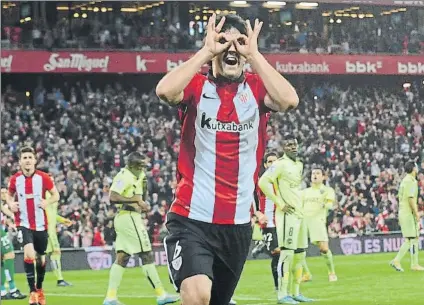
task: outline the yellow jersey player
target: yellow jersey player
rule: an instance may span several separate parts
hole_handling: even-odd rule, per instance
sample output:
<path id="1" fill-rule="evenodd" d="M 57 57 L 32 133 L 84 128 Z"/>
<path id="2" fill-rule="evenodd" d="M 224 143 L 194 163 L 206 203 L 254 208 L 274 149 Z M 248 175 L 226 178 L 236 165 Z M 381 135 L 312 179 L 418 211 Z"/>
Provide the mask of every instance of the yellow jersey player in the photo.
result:
<path id="1" fill-rule="evenodd" d="M 266 197 L 273 201 L 276 205 L 275 220 L 277 232 L 278 245 L 281 250 L 277 269 L 278 273 L 278 304 L 297 304 L 300 302 L 312 301 L 299 293 L 296 295 L 290 296 L 288 292 L 290 276 L 296 276 L 296 282 L 300 284 L 303 252 L 294 254 L 298 247 L 299 233 L 301 221 L 303 215 L 301 201 L 301 186 L 303 170 L 303 163 L 297 159 L 298 149 L 298 144 L 295 137 L 290 135 L 285 137 L 283 144 L 284 156 L 272 164 L 262 176 L 259 181 L 259 186 Z M 300 268 L 300 273 L 296 271 Z"/>
<path id="2" fill-rule="evenodd" d="M 326 222 L 327 218 L 328 210 L 333 208 L 336 200 L 335 192 L 333 188 L 324 185 L 324 173 L 322 169 L 318 167 L 313 167 L 311 174 L 311 187 L 307 188 L 302 191 L 302 197 L 304 217 L 302 227 L 307 248 L 307 239 L 309 235 L 311 243 L 318 246 L 321 254 L 325 259 L 329 276 L 329 281 L 332 282 L 337 281 L 337 277 L 335 271 L 332 252 L 329 248 L 327 226 Z M 310 281 L 312 277 L 305 260 L 303 266 L 304 271 L 303 280 L 306 281 Z"/>
<path id="3" fill-rule="evenodd" d="M 147 180 L 144 171 L 144 157 L 138 152 L 134 152 L 128 155 L 127 165 L 116 175 L 110 188 L 110 202 L 119 206 L 119 211 L 114 220 L 114 225 L 117 236 L 116 239 L 116 259 L 110 270 L 109 287 L 103 305 L 116 305 L 120 304 L 117 299 L 117 290 L 121 282 L 125 267 L 126 267 L 131 256 L 136 255 L 140 257 L 142 261 L 142 268 L 144 273 L 155 290 L 157 297 L 157 304 L 160 305 L 175 303 L 180 299 L 176 296 L 168 295 L 165 291 L 156 269 L 150 239 L 147 231 L 143 223 L 142 214 L 148 210 L 148 206 L 145 202 L 147 191 Z"/>
<path id="4" fill-rule="evenodd" d="M 397 255 L 389 264 L 397 271 L 403 272 L 400 262 L 408 250 L 410 250 L 411 258 L 411 270 L 416 271 L 424 271 L 424 267 L 420 266 L 418 262 L 419 240 L 419 229 L 420 217 L 418 213 L 417 203 L 418 199 L 418 183 L 416 179 L 418 172 L 418 166 L 413 162 L 406 162 L 405 169 L 406 175 L 402 180 L 400 185 L 398 194 L 399 204 L 399 222 L 403 236 L 405 240 L 400 249 Z"/>
<path id="5" fill-rule="evenodd" d="M 48 223 L 48 242 L 47 246 L 46 253 L 50 260 L 51 268 L 57 280 L 57 286 L 64 287 L 73 285 L 65 281 L 62 275 L 61 264 L 61 253 L 60 246 L 57 235 L 57 224 L 58 222 L 65 225 L 69 227 L 72 225 L 72 221 L 61 216 L 57 214 L 58 210 L 58 201 L 47 206 L 46 211 Z M 51 196 L 47 191 L 45 197 L 48 198 Z"/>

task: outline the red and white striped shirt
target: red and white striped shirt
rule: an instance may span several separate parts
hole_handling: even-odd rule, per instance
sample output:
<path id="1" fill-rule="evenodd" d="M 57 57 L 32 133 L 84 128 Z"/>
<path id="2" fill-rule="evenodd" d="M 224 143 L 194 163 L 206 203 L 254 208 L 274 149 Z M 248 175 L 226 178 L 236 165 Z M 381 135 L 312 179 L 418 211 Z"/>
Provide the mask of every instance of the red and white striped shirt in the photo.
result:
<path id="1" fill-rule="evenodd" d="M 178 164 L 178 184 L 175 195 L 176 197 L 169 211 L 188 218 L 209 223 L 222 224 L 244 224 L 250 222 L 250 209 L 254 199 L 254 193 L 260 166 L 266 145 L 266 127 L 269 116 L 269 109 L 265 106 L 264 101 L 266 90 L 263 83 L 257 75 L 246 73 L 244 81 L 237 83 L 218 83 L 201 74 L 196 74 L 184 91 L 184 97 L 180 107 L 180 115 L 182 120 L 181 143 Z"/>
<path id="2" fill-rule="evenodd" d="M 10 194 L 15 194 L 15 200 L 19 202 L 19 211 L 15 215 L 15 220 L 16 226 L 22 226 L 31 230 L 40 231 L 47 230 L 47 225 L 48 225 L 46 212 L 40 206 L 42 199 L 45 199 L 46 191 L 50 191 L 54 188 L 54 183 L 50 176 L 46 173 L 38 170 L 36 170 L 32 176 L 27 177 L 22 172 L 18 172 L 11 177 L 9 184 L 8 190 Z"/>

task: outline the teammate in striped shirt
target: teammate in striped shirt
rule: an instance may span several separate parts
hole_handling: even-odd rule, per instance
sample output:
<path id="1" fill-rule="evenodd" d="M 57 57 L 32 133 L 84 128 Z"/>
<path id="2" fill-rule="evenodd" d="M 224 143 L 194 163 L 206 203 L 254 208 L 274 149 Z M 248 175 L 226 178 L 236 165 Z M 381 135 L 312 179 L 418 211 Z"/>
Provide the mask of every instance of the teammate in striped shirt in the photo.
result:
<path id="1" fill-rule="evenodd" d="M 8 192 L 6 199 L 11 211 L 15 213 L 15 223 L 19 231 L 23 238 L 24 252 L 24 267 L 30 291 L 29 305 L 45 305 L 46 301 L 42 287 L 46 270 L 45 253 L 48 241 L 48 227 L 47 216 L 45 210 L 49 205 L 59 200 L 59 194 L 50 176 L 46 173 L 36 169 L 36 163 L 37 161 L 35 151 L 30 147 L 23 147 L 20 151 L 19 158 L 20 171 L 15 174 L 10 178 Z M 51 197 L 47 199 L 45 197 L 46 192 L 50 193 Z M 35 279 L 35 270 L 37 274 L 37 279 Z"/>
<path id="2" fill-rule="evenodd" d="M 157 85 L 156 92 L 160 99 L 172 105 L 178 105 L 182 122 L 181 143 L 178 165 L 178 183 L 174 201 L 168 214 L 167 225 L 170 234 L 165 240 L 170 273 L 177 290 L 181 291 L 182 304 L 187 305 L 217 305 L 228 304 L 237 284 L 248 253 L 252 235 L 250 220 L 250 208 L 252 204 L 260 166 L 266 144 L 266 127 L 270 110 L 283 111 L 298 106 L 298 97 L 294 89 L 284 77 L 271 66 L 259 52 L 257 42 L 262 23 L 256 20 L 254 27 L 236 15 L 217 18 L 214 13 L 208 21 L 204 47 L 187 61 L 169 72 Z M 197 73 L 206 64 L 211 64 L 208 77 Z M 257 74 L 243 73 L 243 68 L 247 62 Z"/>
<path id="3" fill-rule="evenodd" d="M 255 247 L 252 251 L 252 255 L 256 256 L 265 249 L 266 253 L 271 257 L 271 269 L 274 282 L 275 290 L 278 291 L 278 262 L 280 254 L 280 249 L 278 245 L 278 240 L 275 223 L 275 211 L 276 207 L 274 202 L 261 193 L 260 204 L 260 212 L 264 214 L 266 218 L 266 223 L 262 227 L 263 239 L 263 243 L 259 247 Z M 267 169 L 278 159 L 277 154 L 270 152 L 265 155 L 264 160 L 264 168 Z"/>

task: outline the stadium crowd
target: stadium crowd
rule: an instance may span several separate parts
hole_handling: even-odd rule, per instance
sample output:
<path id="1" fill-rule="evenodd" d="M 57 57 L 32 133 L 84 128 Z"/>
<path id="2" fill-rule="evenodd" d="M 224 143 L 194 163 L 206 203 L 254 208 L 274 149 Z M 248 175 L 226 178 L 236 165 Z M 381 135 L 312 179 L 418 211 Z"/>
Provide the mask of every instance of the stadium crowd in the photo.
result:
<path id="1" fill-rule="evenodd" d="M 61 18 L 54 24 L 49 25 L 45 22 L 34 22 L 30 24 L 2 26 L 2 39 L 4 47 L 15 48 L 45 49 L 49 50 L 56 49 L 116 49 L 139 50 L 147 51 L 156 49 L 175 50 L 192 50 L 197 49 L 202 45 L 203 31 L 202 21 L 194 22 L 191 29 L 183 31 L 177 23 L 165 22 L 166 15 L 161 6 L 144 12 L 142 16 L 135 14 L 116 13 L 114 18 L 105 19 Z M 322 21 L 329 24 L 324 30 L 321 24 L 321 14 L 317 14 L 289 25 L 279 22 L 263 29 L 259 42 L 259 47 L 262 51 L 275 52 L 326 53 L 344 53 L 348 54 L 369 53 L 424 54 L 424 32 L 411 20 L 399 13 L 399 18 L 393 18 L 386 16 L 376 18 L 354 19 L 328 18 Z"/>
<path id="2" fill-rule="evenodd" d="M 21 146 L 27 144 L 35 147 L 39 160 L 38 168 L 51 172 L 61 195 L 58 213 L 73 220 L 75 224 L 71 228 L 58 227 L 62 247 L 97 246 L 114 243 L 113 219 L 116 209 L 109 203 L 108 192 L 113 176 L 125 163 L 125 155 L 136 150 L 146 155 L 150 210 L 145 220 L 154 242 L 160 242 L 165 234 L 164 218 L 176 187 L 176 165 L 179 149 L 180 125 L 176 110 L 160 102 L 152 90 L 141 92 L 134 87 L 130 89 L 123 88 L 119 83 L 96 88 L 88 82 L 66 83 L 60 88 L 43 88 L 40 84 L 29 99 L 9 86 L 2 96 L 1 109 L 2 120 L 1 157 L 1 185 L 7 185 L 8 177 L 18 169 L 17 152 Z M 268 128 L 268 149 L 281 153 L 281 140 L 283 134 L 290 131 L 297 135 L 301 145 L 301 157 L 305 163 L 305 187 L 309 180 L 309 169 L 312 164 L 322 164 L 327 170 L 327 182 L 336 189 L 339 206 L 329 214 L 329 234 L 334 237 L 349 233 L 364 234 L 397 230 L 397 187 L 403 174 L 402 164 L 408 159 L 415 159 L 421 167 L 419 205 L 424 206 L 424 152 L 423 143 L 424 121 L 424 98 L 416 91 L 398 92 L 394 89 L 379 90 L 371 88 L 345 88 L 335 85 L 328 84 L 319 86 L 297 86 L 302 102 L 296 111 L 286 114 L 273 114 Z"/>

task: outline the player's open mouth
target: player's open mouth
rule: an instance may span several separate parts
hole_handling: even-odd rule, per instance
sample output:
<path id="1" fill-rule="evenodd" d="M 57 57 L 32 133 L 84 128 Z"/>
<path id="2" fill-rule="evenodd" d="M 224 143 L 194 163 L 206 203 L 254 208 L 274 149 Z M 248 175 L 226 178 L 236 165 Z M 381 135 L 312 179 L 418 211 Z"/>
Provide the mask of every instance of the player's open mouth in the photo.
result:
<path id="1" fill-rule="evenodd" d="M 233 66 L 238 64 L 238 60 L 239 61 L 237 56 L 230 54 L 228 54 L 228 55 L 224 57 L 224 62 L 228 65 Z"/>

